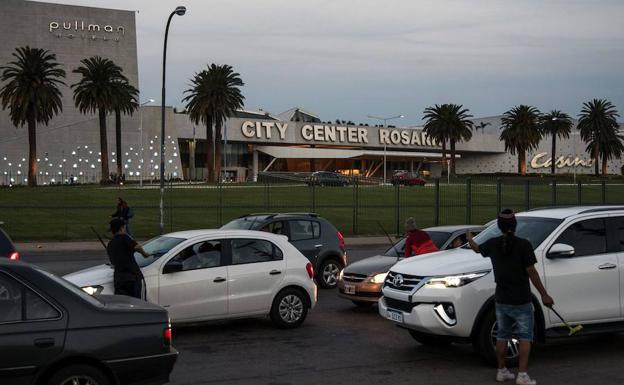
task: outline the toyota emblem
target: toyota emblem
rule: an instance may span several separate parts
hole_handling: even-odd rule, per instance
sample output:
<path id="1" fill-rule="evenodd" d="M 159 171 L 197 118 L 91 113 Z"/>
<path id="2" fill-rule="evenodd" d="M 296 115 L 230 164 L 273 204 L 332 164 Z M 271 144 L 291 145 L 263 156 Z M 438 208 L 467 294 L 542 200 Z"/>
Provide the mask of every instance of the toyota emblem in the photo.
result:
<path id="1" fill-rule="evenodd" d="M 404 281 L 404 279 L 402 275 L 401 274 L 397 274 L 393 279 L 393 286 L 395 286 L 397 288 L 401 287 L 403 285 Z"/>

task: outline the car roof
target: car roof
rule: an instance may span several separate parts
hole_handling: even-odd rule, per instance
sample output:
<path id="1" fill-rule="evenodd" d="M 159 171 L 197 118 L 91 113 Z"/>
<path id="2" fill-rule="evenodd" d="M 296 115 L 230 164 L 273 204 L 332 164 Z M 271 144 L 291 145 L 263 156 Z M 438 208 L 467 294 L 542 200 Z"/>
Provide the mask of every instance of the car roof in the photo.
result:
<path id="1" fill-rule="evenodd" d="M 481 228 L 485 228 L 485 226 L 481 225 L 448 225 L 444 226 L 439 226 L 429 227 L 422 230 L 425 231 L 434 231 L 447 232 L 451 233 L 457 231 L 470 229 Z"/>
<path id="2" fill-rule="evenodd" d="M 288 218 L 299 217 L 313 218 L 322 219 L 318 214 L 310 212 L 300 212 L 298 213 L 253 213 L 239 217 L 238 219 L 250 218 L 254 217 L 262 220 L 266 220 L 275 218 L 279 218 L 288 217 Z"/>
<path id="3" fill-rule="evenodd" d="M 224 236 L 231 237 L 229 236 L 242 237 L 253 237 L 251 238 L 263 237 L 272 238 L 277 241 L 279 240 L 288 239 L 283 235 L 275 234 L 263 231 L 247 230 L 219 229 L 202 229 L 198 230 L 190 230 L 174 232 L 165 234 L 165 236 L 177 238 L 190 239 L 208 236 Z"/>
<path id="4" fill-rule="evenodd" d="M 595 205 L 591 206 L 580 206 L 558 207 L 550 207 L 538 208 L 516 214 L 519 216 L 538 217 L 549 218 L 564 219 L 576 215 L 588 213 L 606 212 L 611 213 L 620 211 L 620 212 L 624 213 L 624 206 L 610 205 Z"/>

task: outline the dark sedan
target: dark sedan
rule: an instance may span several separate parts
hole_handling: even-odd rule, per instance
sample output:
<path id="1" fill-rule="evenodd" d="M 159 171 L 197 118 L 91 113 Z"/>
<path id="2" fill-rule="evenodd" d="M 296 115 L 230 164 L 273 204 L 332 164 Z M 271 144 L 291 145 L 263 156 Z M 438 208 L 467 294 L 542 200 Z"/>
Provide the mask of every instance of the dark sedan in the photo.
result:
<path id="1" fill-rule="evenodd" d="M 390 268 L 404 256 L 405 239 L 404 237 L 382 255 L 373 256 L 350 264 L 341 272 L 338 282 L 339 295 L 344 298 L 352 300 L 357 306 L 369 306 L 377 302 L 380 296 L 383 283 Z M 475 235 L 483 230 L 485 226 L 463 225 L 455 226 L 441 226 L 422 229 L 428 233 L 432 240 L 440 250 L 444 250 L 458 247 L 466 243 L 465 234 L 468 229 Z"/>
<path id="2" fill-rule="evenodd" d="M 0 257 L 7 258 L 11 260 L 19 260 L 20 255 L 8 234 L 0 227 Z M 3 224 L 0 222 L 0 226 Z"/>
<path id="3" fill-rule="evenodd" d="M 310 186 L 316 185 L 323 186 L 349 186 L 349 179 L 341 174 L 333 172 L 320 171 L 312 173 L 310 177 L 308 178 L 307 183 Z"/>
<path id="4" fill-rule="evenodd" d="M 177 352 L 171 345 L 171 331 L 167 311 L 160 307 L 134 298 L 122 296 L 104 296 L 92 297 L 63 279 L 27 264 L 0 259 L 0 384 L 7 385 L 27 384 L 64 385 L 98 385 L 161 384 L 169 381 L 169 375 L 177 358 Z"/>

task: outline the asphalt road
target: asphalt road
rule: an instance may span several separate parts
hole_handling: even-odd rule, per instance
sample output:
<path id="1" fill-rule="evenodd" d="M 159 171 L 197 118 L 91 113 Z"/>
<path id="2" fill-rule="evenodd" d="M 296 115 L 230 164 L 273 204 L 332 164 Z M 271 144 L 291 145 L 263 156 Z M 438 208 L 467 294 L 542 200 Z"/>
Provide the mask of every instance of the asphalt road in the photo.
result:
<path id="1" fill-rule="evenodd" d="M 175 329 L 174 344 L 181 354 L 172 375 L 172 384 L 190 385 L 209 384 L 300 385 L 377 383 L 392 384 L 494 384 L 494 370 L 484 366 L 469 345 L 455 345 L 445 348 L 426 348 L 413 341 L 407 332 L 397 328 L 378 316 L 376 307 L 361 309 L 338 297 L 335 291 L 323 291 L 319 292 L 319 302 L 302 327 L 294 330 L 278 330 L 266 319 L 228 321 Z M 624 358 L 624 334 L 601 337 L 582 337 L 552 341 L 535 349 L 530 372 L 541 384 L 624 384 L 624 372 L 620 369 Z M 66 255 L 25 255 L 23 259 L 37 264 L 51 271 L 62 274 L 100 263 L 106 260 L 103 253 Z M 378 253 L 381 249 L 350 249 L 350 261 Z"/>

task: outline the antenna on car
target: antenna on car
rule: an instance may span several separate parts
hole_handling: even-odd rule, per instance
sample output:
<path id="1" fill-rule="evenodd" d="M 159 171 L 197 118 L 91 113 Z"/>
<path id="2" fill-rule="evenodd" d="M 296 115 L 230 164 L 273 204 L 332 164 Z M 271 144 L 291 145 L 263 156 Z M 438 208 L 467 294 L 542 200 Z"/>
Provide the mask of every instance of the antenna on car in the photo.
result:
<path id="1" fill-rule="evenodd" d="M 395 247 L 396 243 L 393 241 L 391 237 L 379 221 L 376 221 L 376 222 L 386 236 L 390 243 L 392 248 L 396 251 L 397 257 L 397 262 L 400 258 L 400 255 L 398 250 L 395 249 Z"/>
<path id="2" fill-rule="evenodd" d="M 90 225 L 91 230 L 95 233 L 96 237 L 97 237 L 104 248 L 106 251 L 107 249 L 107 247 L 102 238 L 99 234 L 92 225 L 91 227 Z"/>

